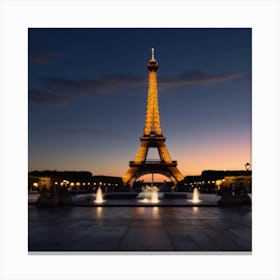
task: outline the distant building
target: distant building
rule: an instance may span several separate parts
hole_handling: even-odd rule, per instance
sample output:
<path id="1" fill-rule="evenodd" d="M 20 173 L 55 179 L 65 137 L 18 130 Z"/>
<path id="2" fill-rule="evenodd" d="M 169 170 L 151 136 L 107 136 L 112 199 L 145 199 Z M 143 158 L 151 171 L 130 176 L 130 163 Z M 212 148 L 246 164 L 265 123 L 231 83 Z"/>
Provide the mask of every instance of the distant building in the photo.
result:
<path id="1" fill-rule="evenodd" d="M 105 189 L 112 189 L 120 187 L 122 185 L 122 181 L 121 177 L 105 176 L 92 176 L 92 173 L 87 171 L 55 171 L 48 170 L 44 171 L 33 171 L 29 172 L 28 177 L 28 190 L 39 190 L 43 188 L 47 188 L 48 189 L 52 186 L 62 186 L 66 187 L 70 189 L 95 189 L 100 186 Z"/>
<path id="2" fill-rule="evenodd" d="M 252 180 L 252 176 L 250 175 L 242 175 L 240 176 L 225 176 L 221 186 L 233 188 L 235 187 L 238 188 L 244 188 L 248 190 L 249 191 L 251 190 Z"/>
<path id="3" fill-rule="evenodd" d="M 198 187 L 201 191 L 205 191 L 205 192 L 217 189 L 219 190 L 221 187 L 225 187 L 234 188 L 232 187 L 240 188 L 244 188 L 251 193 L 252 183 L 252 171 L 246 171 L 239 170 L 229 171 L 230 170 L 225 171 L 207 170 L 202 172 L 201 176 L 189 176 L 185 177 L 185 182 L 184 180 L 185 185 L 189 188 Z"/>
<path id="4" fill-rule="evenodd" d="M 28 190 L 32 190 L 41 189 L 45 188 L 48 189 L 51 187 L 52 183 L 52 178 L 50 177 L 46 177 L 32 176 L 28 176 Z"/>

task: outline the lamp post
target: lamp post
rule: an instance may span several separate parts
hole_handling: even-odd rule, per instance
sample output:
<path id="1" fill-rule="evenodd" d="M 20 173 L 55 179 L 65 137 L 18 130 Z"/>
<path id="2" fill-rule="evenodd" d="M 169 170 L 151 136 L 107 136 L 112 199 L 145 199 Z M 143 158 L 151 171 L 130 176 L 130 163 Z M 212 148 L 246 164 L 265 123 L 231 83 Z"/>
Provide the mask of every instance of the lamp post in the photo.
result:
<path id="1" fill-rule="evenodd" d="M 245 167 L 246 171 L 248 171 L 250 167 L 250 163 L 247 162 L 245 165 Z"/>
<path id="2" fill-rule="evenodd" d="M 246 192 L 251 192 L 251 185 L 250 181 L 252 180 L 247 180 L 246 188 Z M 245 164 L 245 168 L 247 172 L 249 171 L 250 165 L 248 162 Z"/>

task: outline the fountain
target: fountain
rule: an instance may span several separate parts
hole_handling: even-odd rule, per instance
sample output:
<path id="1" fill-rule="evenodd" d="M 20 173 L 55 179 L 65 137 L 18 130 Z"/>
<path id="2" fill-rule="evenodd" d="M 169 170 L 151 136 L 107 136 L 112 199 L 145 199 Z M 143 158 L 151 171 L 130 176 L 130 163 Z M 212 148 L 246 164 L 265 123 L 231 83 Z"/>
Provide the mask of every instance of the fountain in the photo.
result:
<path id="1" fill-rule="evenodd" d="M 151 203 L 158 203 L 159 202 L 158 195 L 158 191 L 157 187 L 153 187 L 152 189 L 151 198 Z"/>
<path id="2" fill-rule="evenodd" d="M 159 200 L 158 188 L 156 186 L 150 187 L 151 186 L 146 186 L 142 189 L 144 190 L 138 195 L 139 196 L 137 197 L 142 199 L 139 201 L 146 203 L 157 203 L 161 200 Z"/>
<path id="3" fill-rule="evenodd" d="M 199 199 L 199 192 L 197 187 L 196 186 L 193 190 L 193 198 L 191 200 L 187 200 L 193 203 L 198 203 L 202 201 Z"/>
<path id="4" fill-rule="evenodd" d="M 96 193 L 96 198 L 94 202 L 99 204 L 105 202 L 105 200 L 103 198 L 102 191 L 101 187 L 98 187 L 98 189 Z"/>

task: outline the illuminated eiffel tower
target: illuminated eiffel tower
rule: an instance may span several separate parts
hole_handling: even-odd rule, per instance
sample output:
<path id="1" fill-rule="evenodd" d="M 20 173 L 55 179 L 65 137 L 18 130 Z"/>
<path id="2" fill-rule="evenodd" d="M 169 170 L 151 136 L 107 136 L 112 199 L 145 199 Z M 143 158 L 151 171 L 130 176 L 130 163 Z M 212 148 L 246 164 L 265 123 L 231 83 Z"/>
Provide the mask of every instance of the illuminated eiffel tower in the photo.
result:
<path id="1" fill-rule="evenodd" d="M 131 185 L 141 176 L 147 174 L 153 174 L 155 173 L 167 176 L 175 185 L 184 179 L 184 177 L 178 169 L 177 166 L 177 161 L 172 160 L 168 152 L 165 142 L 166 138 L 163 136 L 160 121 L 158 101 L 157 78 L 158 63 L 154 57 L 154 49 L 152 49 L 152 56 L 147 66 L 148 68 L 148 93 L 145 124 L 143 136 L 140 138 L 141 144 L 134 161 L 129 161 L 129 169 L 123 177 L 124 184 Z M 159 156 L 159 160 L 151 160 L 147 159 L 148 151 L 150 148 L 157 149 Z"/>

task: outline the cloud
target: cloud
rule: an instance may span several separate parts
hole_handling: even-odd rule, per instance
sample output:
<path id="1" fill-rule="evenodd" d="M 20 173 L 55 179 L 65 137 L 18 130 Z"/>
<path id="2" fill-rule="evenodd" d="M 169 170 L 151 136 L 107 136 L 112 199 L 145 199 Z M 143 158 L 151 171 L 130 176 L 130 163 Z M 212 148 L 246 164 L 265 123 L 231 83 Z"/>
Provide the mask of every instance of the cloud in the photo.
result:
<path id="1" fill-rule="evenodd" d="M 48 90 L 55 91 L 80 92 L 96 95 L 102 94 L 108 92 L 131 86 L 147 86 L 147 78 L 139 75 L 131 75 L 127 74 L 121 75 L 115 75 L 113 74 L 104 76 L 97 80 L 70 80 L 58 78 L 47 78 L 44 80 L 44 84 Z M 185 72 L 176 77 L 170 78 L 164 77 L 160 77 L 158 83 L 161 88 L 181 86 L 191 84 L 206 84 L 215 83 L 228 80 L 233 79 L 239 76 L 239 74 L 219 74 L 215 75 L 193 70 Z"/>
<path id="2" fill-rule="evenodd" d="M 29 92 L 29 101 L 35 104 L 44 106 L 59 105 L 64 105 L 81 96 L 82 95 L 94 96 L 111 93 L 127 87 L 147 86 L 147 77 L 139 75 L 123 74 L 111 74 L 103 76 L 99 79 L 79 80 L 59 78 L 45 78 L 43 81 L 44 90 L 31 89 Z M 168 78 L 166 77 L 159 77 L 158 82 L 161 89 L 193 84 L 201 85 L 205 84 L 216 83 L 236 78 L 240 76 L 239 74 L 216 74 L 216 75 L 194 70 L 189 70 L 175 77 Z"/>
<path id="3" fill-rule="evenodd" d="M 43 81 L 45 86 L 48 90 L 55 91 L 61 91 L 85 93 L 93 95 L 97 95 L 130 86 L 144 86 L 147 82 L 145 77 L 138 75 L 130 75 L 112 74 L 110 75 L 106 75 L 97 80 L 91 79 L 93 80 L 72 80 L 57 78 L 47 78 Z"/>
<path id="4" fill-rule="evenodd" d="M 161 78 L 159 84 L 161 88 L 173 87 L 178 86 L 193 84 L 197 84 L 200 85 L 205 84 L 216 83 L 236 78 L 240 76 L 240 74 L 234 73 L 216 74 L 218 75 L 209 74 L 201 71 L 193 70 L 189 70 L 185 72 L 184 72 L 176 77 L 172 78 Z"/>
<path id="5" fill-rule="evenodd" d="M 36 104 L 40 106 L 46 107 L 56 105 L 60 106 L 69 103 L 71 99 L 71 97 L 57 94 L 51 92 L 34 89 L 33 88 L 28 91 L 28 97 L 29 101 L 32 105 Z"/>
<path id="6" fill-rule="evenodd" d="M 62 133 L 74 136 L 77 135 L 86 134 L 90 135 L 103 136 L 115 137 L 122 138 L 130 138 L 129 136 L 124 134 L 118 133 L 117 133 L 110 131 L 95 129 L 89 128 L 91 129 L 86 129 L 72 130 L 74 129 L 68 130 L 63 130 Z"/>
<path id="7" fill-rule="evenodd" d="M 30 52 L 28 58 L 29 62 L 33 64 L 52 64 L 56 62 L 58 58 L 62 56 L 61 54 L 57 53 L 45 53 L 39 52 L 41 53 L 35 52 Z"/>

